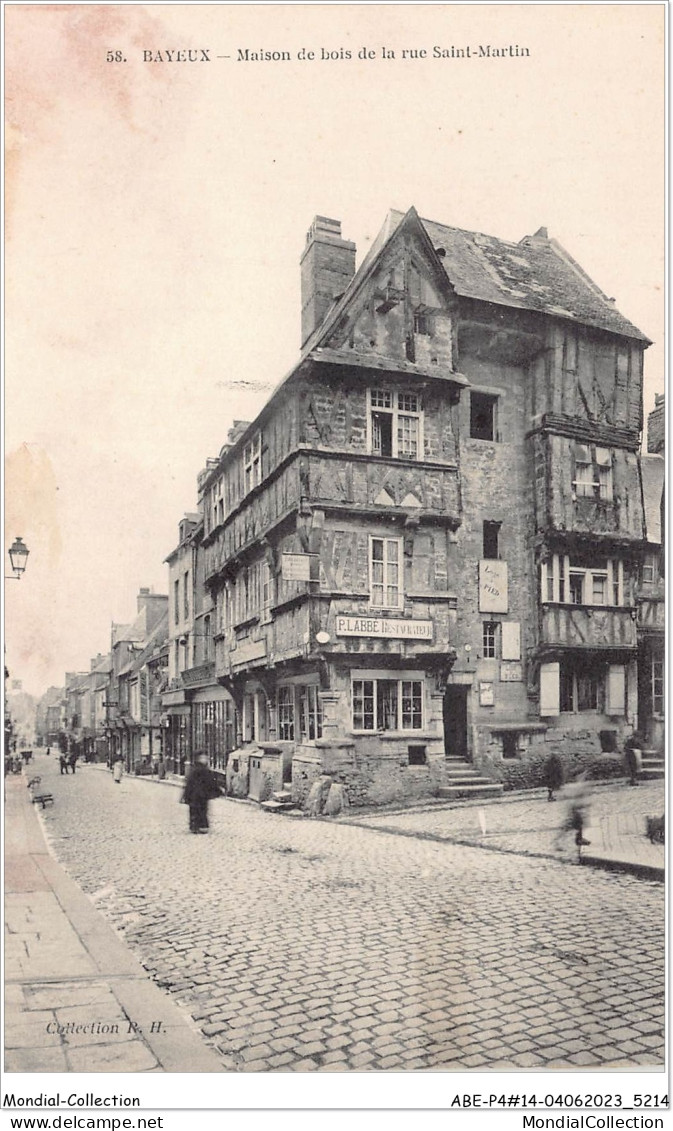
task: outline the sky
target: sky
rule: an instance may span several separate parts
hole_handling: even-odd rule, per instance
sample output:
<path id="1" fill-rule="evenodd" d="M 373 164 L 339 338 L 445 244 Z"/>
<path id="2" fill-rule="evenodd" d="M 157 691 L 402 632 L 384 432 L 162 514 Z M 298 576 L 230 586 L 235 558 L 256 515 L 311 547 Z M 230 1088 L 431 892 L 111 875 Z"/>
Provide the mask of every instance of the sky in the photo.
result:
<path id="1" fill-rule="evenodd" d="M 251 420 L 299 355 L 299 258 L 314 214 L 337 218 L 362 259 L 390 209 L 415 207 L 422 217 L 516 241 L 544 225 L 653 343 L 645 362 L 645 413 L 664 386 L 664 5 L 14 5 L 5 7 L 6 169 L 5 546 L 20 534 L 31 551 L 24 578 L 5 585 L 5 648 L 8 670 L 33 695 L 63 684 L 65 671 L 89 670 L 91 657 L 109 650 L 111 622 L 131 622 L 140 586 L 167 593 L 166 556 L 175 545 L 181 515 L 196 508 L 196 475 L 221 448 L 234 419 Z M 244 51 L 290 51 L 291 61 L 238 61 Z M 202 52 L 199 62 L 167 62 L 166 49 Z M 478 45 L 514 49 L 507 57 L 475 58 Z M 470 45 L 472 57 L 450 58 L 451 49 Z M 316 58 L 296 58 L 302 47 Z M 450 52 L 434 59 L 434 46 Z"/>

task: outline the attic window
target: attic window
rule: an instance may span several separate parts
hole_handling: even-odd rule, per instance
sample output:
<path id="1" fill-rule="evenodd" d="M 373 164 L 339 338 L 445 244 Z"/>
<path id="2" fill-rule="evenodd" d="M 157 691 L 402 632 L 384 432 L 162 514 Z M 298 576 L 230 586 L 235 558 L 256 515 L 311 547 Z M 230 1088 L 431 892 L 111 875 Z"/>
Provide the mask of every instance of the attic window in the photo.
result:
<path id="1" fill-rule="evenodd" d="M 430 335 L 430 321 L 427 314 L 424 312 L 418 311 L 414 313 L 414 333 L 418 335 Z"/>

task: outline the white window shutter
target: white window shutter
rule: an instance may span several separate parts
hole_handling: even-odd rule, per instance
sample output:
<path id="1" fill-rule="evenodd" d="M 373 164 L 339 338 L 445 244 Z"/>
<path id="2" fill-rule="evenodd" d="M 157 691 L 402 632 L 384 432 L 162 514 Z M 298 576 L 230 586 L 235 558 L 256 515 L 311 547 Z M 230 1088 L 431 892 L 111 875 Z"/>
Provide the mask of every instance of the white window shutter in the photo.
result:
<path id="1" fill-rule="evenodd" d="M 608 709 L 607 713 L 611 715 L 621 715 L 625 714 L 626 685 L 626 670 L 624 665 L 610 665 L 608 671 Z"/>
<path id="2" fill-rule="evenodd" d="M 501 656 L 502 660 L 508 660 L 517 661 L 521 659 L 521 643 L 520 624 L 517 622 L 507 622 L 503 621 L 501 624 Z"/>
<path id="3" fill-rule="evenodd" d="M 560 713 L 560 662 L 551 662 L 540 664 L 540 717 L 555 716 Z"/>

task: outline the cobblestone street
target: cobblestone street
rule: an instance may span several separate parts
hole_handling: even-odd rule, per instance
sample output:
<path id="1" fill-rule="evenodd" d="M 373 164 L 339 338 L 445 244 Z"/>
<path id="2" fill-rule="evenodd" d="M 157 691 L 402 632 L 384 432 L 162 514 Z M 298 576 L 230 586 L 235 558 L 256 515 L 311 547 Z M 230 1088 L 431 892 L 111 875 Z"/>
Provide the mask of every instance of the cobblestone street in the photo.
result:
<path id="1" fill-rule="evenodd" d="M 127 777 L 116 786 L 107 770 L 84 766 L 74 776 L 60 777 L 53 759 L 40 758 L 39 771 L 55 795 L 55 804 L 41 815 L 56 856 L 118 930 L 155 979 L 196 1020 L 207 1040 L 221 1053 L 223 1070 L 262 1071 L 561 1068 L 663 1065 L 664 1004 L 664 885 L 576 866 L 561 860 L 504 852 L 387 833 L 352 823 L 273 816 L 250 804 L 221 799 L 211 805 L 211 835 L 191 837 L 177 788 Z M 487 823 L 514 821 L 514 831 L 535 821 L 524 805 L 484 806 Z M 434 814 L 443 827 L 476 820 L 465 809 Z"/>

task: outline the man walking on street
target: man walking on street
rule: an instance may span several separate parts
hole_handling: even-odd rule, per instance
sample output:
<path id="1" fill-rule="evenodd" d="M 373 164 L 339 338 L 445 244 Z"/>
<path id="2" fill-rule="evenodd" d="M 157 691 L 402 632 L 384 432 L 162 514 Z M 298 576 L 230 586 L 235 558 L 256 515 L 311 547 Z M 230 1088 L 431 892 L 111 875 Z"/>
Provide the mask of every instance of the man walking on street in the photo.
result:
<path id="1" fill-rule="evenodd" d="M 208 813 L 208 800 L 221 795 L 221 790 L 214 775 L 208 766 L 208 760 L 206 754 L 200 753 L 196 755 L 195 762 L 187 778 L 183 795 L 181 801 L 189 806 L 189 828 L 191 833 L 205 833 L 209 830 Z"/>

